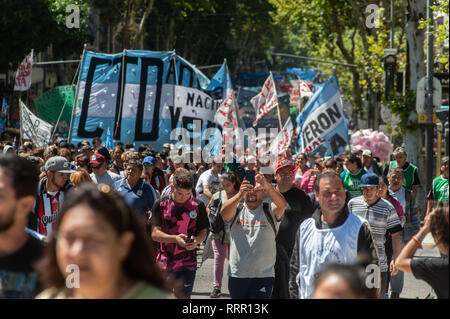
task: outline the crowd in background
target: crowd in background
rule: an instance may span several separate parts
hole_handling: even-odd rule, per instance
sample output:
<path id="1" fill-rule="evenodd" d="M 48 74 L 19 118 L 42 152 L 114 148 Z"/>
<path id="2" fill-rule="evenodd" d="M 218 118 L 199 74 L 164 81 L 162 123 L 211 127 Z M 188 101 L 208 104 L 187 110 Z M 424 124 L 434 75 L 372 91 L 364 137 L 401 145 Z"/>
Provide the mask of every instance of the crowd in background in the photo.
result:
<path id="1" fill-rule="evenodd" d="M 210 298 L 221 297 L 224 260 L 229 259 L 228 286 L 232 298 L 385 298 L 390 290 L 390 298 L 399 298 L 403 288 L 403 271 L 411 272 L 431 285 L 439 298 L 448 298 L 448 157 L 442 160 L 441 175 L 435 179 L 428 197 L 427 212 L 423 222 L 417 208 L 417 191 L 420 184 L 417 166 L 408 162 L 405 148 L 399 147 L 392 153 L 393 160 L 384 165 L 368 150 L 348 152 L 336 157 L 320 157 L 313 154 L 295 154 L 290 148 L 277 156 L 272 163 L 246 152 L 239 158 L 232 153 L 232 163 L 224 163 L 225 151 L 205 159 L 186 146 L 167 144 L 157 151 L 145 143 L 136 148 L 133 143 L 116 143 L 113 149 L 106 149 L 99 138 L 73 145 L 57 135 L 48 147 L 35 147 L 29 139 L 18 143 L 17 139 L 4 135 L 0 149 L 0 283 L 0 298 L 47 298 L 191 298 L 197 267 L 197 252 L 200 245 L 205 245 L 203 259 L 214 257 L 214 278 Z M 443 258 L 416 261 L 413 254 L 430 231 Z M 367 265 L 375 265 L 380 269 L 374 290 L 366 285 Z M 79 267 L 81 281 L 79 290 L 68 286 L 71 264 Z"/>

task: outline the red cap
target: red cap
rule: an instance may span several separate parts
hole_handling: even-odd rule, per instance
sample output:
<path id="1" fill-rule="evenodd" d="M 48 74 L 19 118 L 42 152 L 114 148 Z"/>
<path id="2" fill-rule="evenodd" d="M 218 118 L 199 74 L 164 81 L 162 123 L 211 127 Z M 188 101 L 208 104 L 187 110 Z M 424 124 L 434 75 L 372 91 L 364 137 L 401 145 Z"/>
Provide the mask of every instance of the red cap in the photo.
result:
<path id="1" fill-rule="evenodd" d="M 284 167 L 292 167 L 293 170 L 295 166 L 294 164 L 291 160 L 285 159 L 279 159 L 277 163 L 277 164 L 276 168 L 275 173 L 280 169 Z"/>
<path id="2" fill-rule="evenodd" d="M 96 153 L 98 154 L 95 154 L 90 157 L 90 161 L 89 164 L 99 165 L 105 162 L 105 159 L 103 155 Z"/>

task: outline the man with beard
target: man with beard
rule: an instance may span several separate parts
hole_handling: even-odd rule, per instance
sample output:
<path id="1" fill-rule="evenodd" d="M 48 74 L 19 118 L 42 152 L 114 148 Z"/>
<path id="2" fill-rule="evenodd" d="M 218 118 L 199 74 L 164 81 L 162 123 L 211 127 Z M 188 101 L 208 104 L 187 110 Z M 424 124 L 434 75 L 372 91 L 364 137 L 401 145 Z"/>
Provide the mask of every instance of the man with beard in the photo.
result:
<path id="1" fill-rule="evenodd" d="M 51 235 L 52 229 L 60 210 L 61 210 L 65 195 L 73 186 L 69 178 L 69 174 L 76 172 L 76 171 L 70 169 L 69 164 L 66 158 L 59 156 L 55 156 L 48 159 L 44 166 L 45 176 L 39 181 L 36 202 L 29 221 L 29 228 L 38 233 L 48 237 Z"/>
<path id="2" fill-rule="evenodd" d="M 232 299 L 271 299 L 275 274 L 276 251 L 276 234 L 287 205 L 286 201 L 282 194 L 271 185 L 261 173 L 255 176 L 255 186 L 248 180 L 243 181 L 238 193 L 223 204 L 221 214 L 230 231 L 230 253 L 228 274 L 229 278 L 228 288 Z M 270 197 L 271 203 L 262 202 L 266 192 Z M 239 203 L 245 198 L 245 203 Z"/>
<path id="3" fill-rule="evenodd" d="M 0 155 L 0 299 L 7 298 L 31 298 L 39 292 L 37 278 L 32 266 L 41 256 L 43 247 L 42 242 L 29 234 L 26 230 L 28 215 L 32 208 L 35 201 L 35 196 L 38 183 L 38 175 L 32 164 L 25 159 L 14 155 Z"/>
<path id="4" fill-rule="evenodd" d="M 272 299 L 289 299 L 289 264 L 294 244 L 297 231 L 301 223 L 306 219 L 311 217 L 313 212 L 313 206 L 309 197 L 304 191 L 296 187 L 294 183 L 294 163 L 286 158 L 278 160 L 275 176 L 277 183 L 277 190 L 283 195 L 287 202 L 287 206 L 276 237 L 277 253 L 275 268 L 275 278 L 274 287 L 272 295 Z"/>

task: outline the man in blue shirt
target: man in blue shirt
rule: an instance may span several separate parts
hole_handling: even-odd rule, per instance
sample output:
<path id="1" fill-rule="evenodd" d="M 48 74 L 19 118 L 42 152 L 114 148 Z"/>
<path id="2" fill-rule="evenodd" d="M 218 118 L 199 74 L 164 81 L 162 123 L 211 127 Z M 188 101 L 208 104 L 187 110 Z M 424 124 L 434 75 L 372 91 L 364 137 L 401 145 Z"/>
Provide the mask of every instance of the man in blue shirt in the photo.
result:
<path id="1" fill-rule="evenodd" d="M 113 184 L 113 189 L 125 199 L 125 200 L 136 212 L 145 217 L 149 214 L 156 199 L 156 193 L 152 186 L 145 182 L 141 177 L 143 166 L 139 161 L 131 159 L 126 163 L 126 178 L 118 181 Z"/>

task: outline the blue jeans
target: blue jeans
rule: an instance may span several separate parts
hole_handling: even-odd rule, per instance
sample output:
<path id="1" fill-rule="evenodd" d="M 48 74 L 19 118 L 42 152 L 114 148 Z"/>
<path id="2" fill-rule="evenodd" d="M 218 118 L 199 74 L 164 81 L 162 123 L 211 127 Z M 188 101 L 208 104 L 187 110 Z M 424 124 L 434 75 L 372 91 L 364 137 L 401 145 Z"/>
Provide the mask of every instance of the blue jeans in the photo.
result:
<path id="1" fill-rule="evenodd" d="M 184 270 L 186 271 L 181 271 L 172 273 L 174 276 L 176 280 L 180 280 L 183 282 L 183 286 L 179 291 L 183 297 L 190 300 L 191 296 L 195 279 L 196 274 L 196 270 Z"/>
<path id="2" fill-rule="evenodd" d="M 273 277 L 261 278 L 236 278 L 229 276 L 228 288 L 232 299 L 270 299 L 272 294 L 274 279 Z"/>

